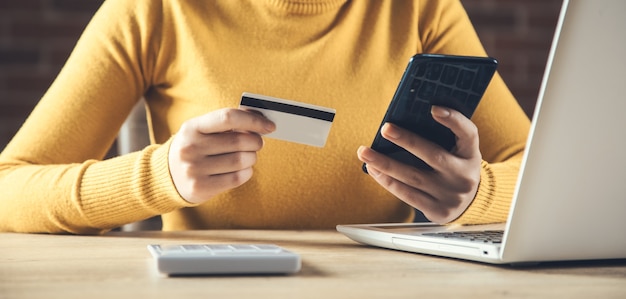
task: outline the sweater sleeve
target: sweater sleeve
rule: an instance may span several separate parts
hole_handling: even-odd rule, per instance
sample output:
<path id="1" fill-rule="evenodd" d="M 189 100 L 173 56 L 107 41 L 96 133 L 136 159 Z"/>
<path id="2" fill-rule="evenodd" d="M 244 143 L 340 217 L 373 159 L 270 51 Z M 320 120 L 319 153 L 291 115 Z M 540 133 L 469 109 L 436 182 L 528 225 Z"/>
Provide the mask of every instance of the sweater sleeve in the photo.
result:
<path id="1" fill-rule="evenodd" d="M 107 151 L 113 143 L 121 125 L 137 101 L 153 83 L 151 78 L 160 42 L 160 1 L 141 1 L 109 0 L 104 3 L 87 26 L 65 66 L 20 130 L 0 155 L 0 231 L 62 233 L 99 233 L 123 224 L 143 219 L 189 205 L 178 194 L 171 180 L 167 163 L 169 143 L 151 146 L 142 151 L 124 156 L 102 161 Z"/>
<path id="2" fill-rule="evenodd" d="M 480 141 L 480 148 L 483 159 L 479 189 L 472 203 L 461 216 L 453 222 L 461 224 L 473 224 L 505 221 L 513 195 L 530 125 L 530 121 L 519 105 L 498 73 L 496 73 L 485 93 L 472 119 L 478 128 Z M 441 0 L 439 1 L 421 1 L 421 9 L 430 13 L 422 13 L 419 30 L 424 53 L 439 53 L 460 55 L 487 56 L 469 18 L 459 0 Z"/>

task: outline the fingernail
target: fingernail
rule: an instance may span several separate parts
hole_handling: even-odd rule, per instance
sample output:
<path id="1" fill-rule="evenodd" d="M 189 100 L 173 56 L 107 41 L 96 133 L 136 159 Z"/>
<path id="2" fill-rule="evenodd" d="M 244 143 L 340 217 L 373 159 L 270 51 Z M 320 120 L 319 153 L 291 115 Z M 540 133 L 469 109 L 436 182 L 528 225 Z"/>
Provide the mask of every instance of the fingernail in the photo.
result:
<path id="1" fill-rule="evenodd" d="M 449 109 L 444 107 L 438 106 L 432 106 L 431 110 L 431 114 L 432 114 L 435 116 L 443 118 L 450 116 L 451 113 Z"/>
<path id="2" fill-rule="evenodd" d="M 368 163 L 372 162 L 373 160 L 371 156 L 365 151 L 366 147 L 364 146 L 360 146 L 357 152 L 359 152 L 358 153 L 363 161 L 363 162 Z"/>
<path id="3" fill-rule="evenodd" d="M 276 125 L 273 122 L 269 121 L 267 122 L 265 122 L 264 128 L 269 132 L 271 132 L 275 130 L 276 129 Z"/>
<path id="4" fill-rule="evenodd" d="M 387 137 L 389 137 L 393 139 L 396 139 L 400 137 L 399 131 L 398 133 L 394 128 L 393 129 L 389 123 L 385 123 L 382 128 L 381 131 L 383 131 Z"/>

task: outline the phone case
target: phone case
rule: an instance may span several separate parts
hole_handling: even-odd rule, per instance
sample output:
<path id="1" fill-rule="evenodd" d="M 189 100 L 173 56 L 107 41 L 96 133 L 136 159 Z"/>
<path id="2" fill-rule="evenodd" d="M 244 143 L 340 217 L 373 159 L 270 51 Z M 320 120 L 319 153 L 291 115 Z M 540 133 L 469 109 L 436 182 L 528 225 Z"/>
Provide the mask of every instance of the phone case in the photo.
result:
<path id="1" fill-rule="evenodd" d="M 389 122 L 411 131 L 451 151 L 456 143 L 456 138 L 451 130 L 438 123 L 433 119 L 430 111 L 432 105 L 441 105 L 457 110 L 467 117 L 471 117 L 497 68 L 497 60 L 489 57 L 460 56 L 432 54 L 417 54 L 411 58 L 374 139 L 371 148 L 394 159 L 421 169 L 433 169 L 419 158 L 382 137 L 380 133 L 380 129 L 384 123 Z M 361 168 L 367 172 L 365 163 Z"/>

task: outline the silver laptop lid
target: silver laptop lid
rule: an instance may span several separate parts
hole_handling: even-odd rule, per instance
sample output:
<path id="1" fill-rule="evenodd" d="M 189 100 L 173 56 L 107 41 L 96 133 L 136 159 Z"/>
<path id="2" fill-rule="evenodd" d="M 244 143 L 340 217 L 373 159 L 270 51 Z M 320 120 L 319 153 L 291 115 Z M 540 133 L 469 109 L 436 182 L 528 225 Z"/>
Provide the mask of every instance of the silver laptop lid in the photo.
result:
<path id="1" fill-rule="evenodd" d="M 506 232 L 503 254 L 503 260 L 532 260 L 536 261 L 607 258 L 626 258 L 626 187 L 626 33 L 626 0 L 566 0 L 560 17 L 535 111 L 525 159 L 521 173 Z"/>

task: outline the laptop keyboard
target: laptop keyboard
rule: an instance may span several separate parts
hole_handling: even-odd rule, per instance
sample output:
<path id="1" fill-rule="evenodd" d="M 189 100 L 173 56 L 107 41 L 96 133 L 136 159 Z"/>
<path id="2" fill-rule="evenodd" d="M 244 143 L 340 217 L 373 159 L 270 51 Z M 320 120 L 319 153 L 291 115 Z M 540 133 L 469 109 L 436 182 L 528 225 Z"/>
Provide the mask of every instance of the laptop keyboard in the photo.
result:
<path id="1" fill-rule="evenodd" d="M 487 230 L 485 231 L 465 231 L 449 232 L 427 233 L 422 234 L 425 236 L 431 236 L 452 239 L 464 240 L 483 243 L 487 243 L 498 244 L 502 243 L 503 234 L 503 230 Z"/>

